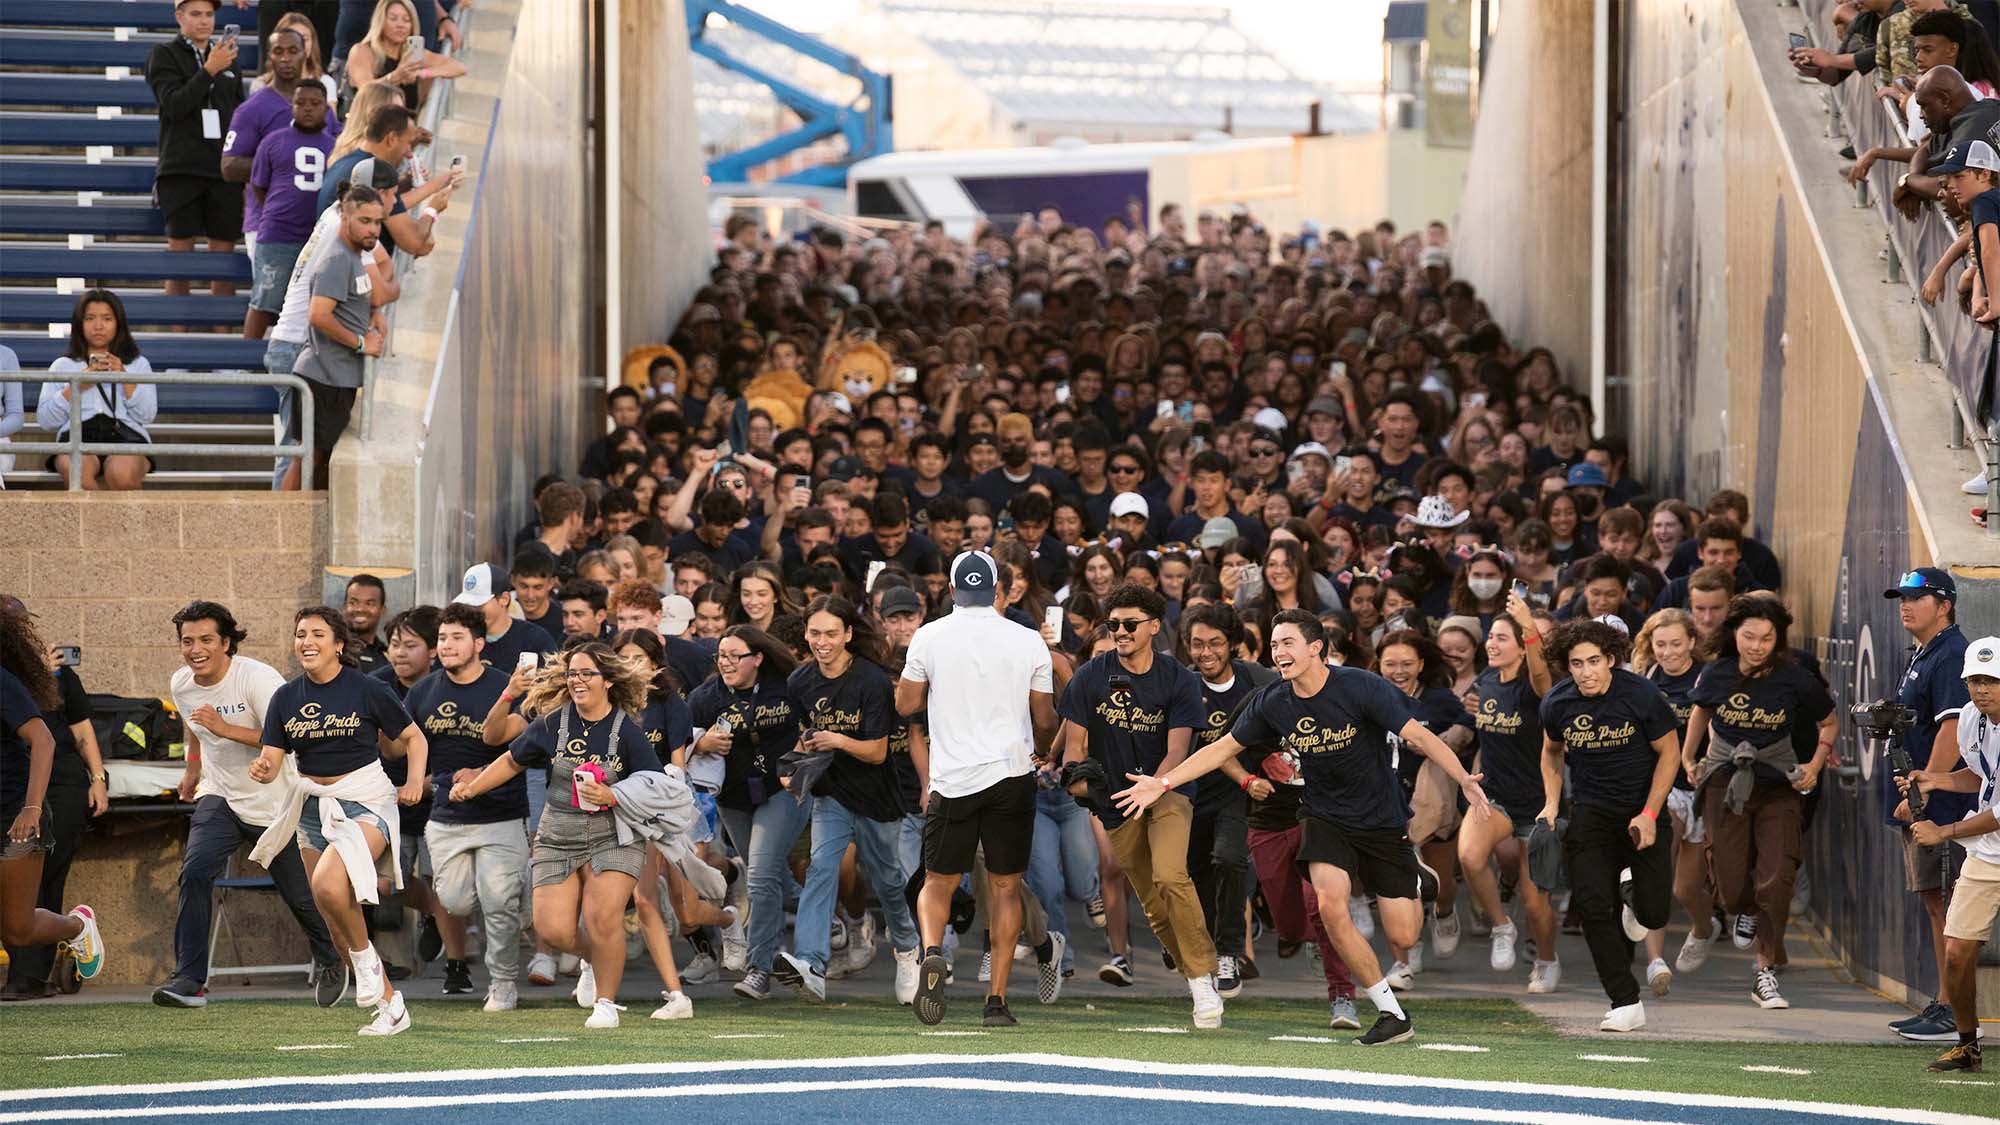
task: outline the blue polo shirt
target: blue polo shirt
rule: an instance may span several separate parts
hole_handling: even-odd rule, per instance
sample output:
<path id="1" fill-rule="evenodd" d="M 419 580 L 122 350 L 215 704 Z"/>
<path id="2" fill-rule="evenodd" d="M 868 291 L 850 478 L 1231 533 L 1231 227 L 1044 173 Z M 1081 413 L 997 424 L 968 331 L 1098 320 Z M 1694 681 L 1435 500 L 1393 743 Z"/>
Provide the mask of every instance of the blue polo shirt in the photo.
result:
<path id="1" fill-rule="evenodd" d="M 1898 702 L 1917 711 L 1916 719 L 1905 735 L 1905 748 L 1915 769 L 1926 768 L 1941 722 L 1956 716 L 1969 701 L 1969 693 L 1961 677 L 1968 641 L 1956 624 L 1951 624 L 1915 652 L 1899 684 Z M 1935 792 L 1926 795 L 1928 818 L 1941 825 L 1954 823 L 1971 812 L 1977 799 L 1974 794 Z M 1885 823 L 1900 825 L 1891 815 L 1902 799 L 1894 786 L 1892 769 L 1879 770 Z"/>

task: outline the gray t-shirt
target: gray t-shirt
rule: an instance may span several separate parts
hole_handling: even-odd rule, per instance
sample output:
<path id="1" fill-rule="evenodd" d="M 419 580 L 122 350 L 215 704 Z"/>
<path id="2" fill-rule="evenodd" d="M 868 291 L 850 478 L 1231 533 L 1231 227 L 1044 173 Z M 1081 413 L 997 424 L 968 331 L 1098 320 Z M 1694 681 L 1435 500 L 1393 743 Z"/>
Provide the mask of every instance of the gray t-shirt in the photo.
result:
<path id="1" fill-rule="evenodd" d="M 363 336 L 369 328 L 371 308 L 371 284 L 365 269 L 366 257 L 338 241 L 315 267 L 309 292 L 310 298 L 327 297 L 336 300 L 335 318 L 342 327 Z M 311 380 L 334 387 L 360 388 L 363 383 L 363 355 L 313 328 L 306 346 L 295 362 L 294 373 Z"/>

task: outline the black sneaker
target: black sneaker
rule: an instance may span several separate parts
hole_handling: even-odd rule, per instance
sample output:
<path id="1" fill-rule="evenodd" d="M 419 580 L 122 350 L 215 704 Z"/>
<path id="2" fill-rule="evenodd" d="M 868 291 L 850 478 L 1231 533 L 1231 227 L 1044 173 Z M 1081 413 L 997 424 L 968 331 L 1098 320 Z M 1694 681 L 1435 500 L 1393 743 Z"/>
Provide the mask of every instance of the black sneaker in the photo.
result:
<path id="1" fill-rule="evenodd" d="M 443 989 L 444 995 L 455 995 L 469 993 L 474 989 L 468 964 L 463 960 L 448 960 L 445 967 Z"/>
<path id="2" fill-rule="evenodd" d="M 152 995 L 153 1002 L 158 1006 L 177 1008 L 200 1008 L 206 1005 L 205 988 L 190 981 L 177 977 L 156 989 Z"/>
<path id="3" fill-rule="evenodd" d="M 1419 857 L 1416 861 L 1419 874 L 1419 894 L 1421 902 L 1426 906 L 1426 914 L 1431 913 L 1430 908 L 1439 894 L 1440 880 L 1436 872 Z"/>
<path id="4" fill-rule="evenodd" d="M 1116 955 L 1099 970 L 1100 979 L 1105 983 L 1119 987 L 1131 987 L 1134 982 L 1134 975 L 1128 956 Z"/>
<path id="5" fill-rule="evenodd" d="M 316 1003 L 320 1008 L 331 1008 L 339 1004 L 347 995 L 350 985 L 350 969 L 343 961 L 332 964 L 316 966 L 313 972 Z"/>
<path id="6" fill-rule="evenodd" d="M 444 950 L 443 936 L 437 922 L 432 916 L 426 915 L 422 919 L 417 946 L 417 955 L 421 963 L 428 964 L 437 960 Z"/>
<path id="7" fill-rule="evenodd" d="M 1355 1041 L 1359 1044 L 1365 1046 L 1387 1045 L 1411 1039 L 1414 1035 L 1412 1023 L 1406 1016 L 1399 1017 L 1383 1011 L 1371 1028 Z"/>
<path id="8" fill-rule="evenodd" d="M 1246 957 L 1238 960 L 1239 978 L 1243 981 L 1250 981 L 1260 979 L 1261 973 L 1255 961 Z"/>
<path id="9" fill-rule="evenodd" d="M 1004 997 L 989 995 L 986 999 L 982 1023 L 987 1027 L 1009 1027 L 1016 1026 L 1018 1021 L 1011 1015 Z"/>
<path id="10" fill-rule="evenodd" d="M 1981 1047 L 1976 1043 L 1970 1044 L 1962 1044 L 1955 1046 L 1929 1065 L 1927 1069 L 1932 1072 L 1981 1071 L 1982 1067 Z"/>
<path id="11" fill-rule="evenodd" d="M 933 952 L 924 958 L 920 966 L 917 992 L 913 1004 L 914 1011 L 921 1024 L 933 1026 L 941 1022 L 945 1014 L 945 988 L 948 977 L 948 964 L 941 952 Z"/>
<path id="12" fill-rule="evenodd" d="M 1169 972 L 1173 972 L 1177 971 L 1177 964 L 1174 958 L 1170 952 L 1162 950 L 1162 960 L 1165 967 Z"/>

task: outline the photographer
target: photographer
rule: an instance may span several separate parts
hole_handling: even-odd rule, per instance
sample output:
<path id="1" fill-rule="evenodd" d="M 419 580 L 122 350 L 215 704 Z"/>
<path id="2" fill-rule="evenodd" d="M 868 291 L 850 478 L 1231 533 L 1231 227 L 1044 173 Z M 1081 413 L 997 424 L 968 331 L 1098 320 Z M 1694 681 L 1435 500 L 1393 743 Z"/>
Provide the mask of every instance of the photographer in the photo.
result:
<path id="1" fill-rule="evenodd" d="M 83 383 L 75 389 L 66 381 L 52 379 L 43 383 L 36 411 L 38 424 L 64 441 L 72 425 L 81 424 L 83 441 L 143 445 L 152 442 L 147 428 L 155 419 L 158 407 L 155 389 L 150 383 L 121 380 Z M 68 350 L 49 365 L 52 376 L 87 370 L 112 375 L 140 375 L 152 373 L 149 362 L 142 356 L 130 331 L 122 300 L 108 289 L 88 289 L 79 296 L 73 312 Z M 80 481 L 84 490 L 138 490 L 154 462 L 147 455 L 84 455 Z M 67 453 L 50 457 L 48 467 L 66 479 L 70 470 Z"/>
<path id="2" fill-rule="evenodd" d="M 1896 587 L 1885 591 L 1883 597 L 1897 600 L 1900 621 L 1915 643 L 1910 661 L 1898 685 L 1896 702 L 1914 712 L 1913 721 L 1902 737 L 1909 761 L 1932 773 L 1953 770 L 1958 752 L 1959 714 L 1970 698 L 1960 674 L 1968 644 L 1955 621 L 1956 587 L 1951 575 L 1938 568 L 1919 568 L 1906 573 Z M 1919 896 L 1930 922 L 1930 933 L 1942 996 L 1946 974 L 1946 892 L 1965 856 L 1965 849 L 1947 840 L 1925 844 L 1915 834 L 1908 804 L 1892 786 L 1892 771 L 1884 771 L 1882 808 L 1891 810 L 1888 823 L 1902 831 L 1908 888 Z M 1891 1028 L 1905 1038 L 1928 1042 L 1949 1042 L 1957 1037 L 1950 1008 L 1940 999 L 1931 1001 L 1917 1016 L 1890 1023 Z M 1971 807 L 1966 797 L 1950 791 L 1937 793 L 1925 803 L 1925 818 L 1934 825 L 1946 826 L 1961 818 Z"/>

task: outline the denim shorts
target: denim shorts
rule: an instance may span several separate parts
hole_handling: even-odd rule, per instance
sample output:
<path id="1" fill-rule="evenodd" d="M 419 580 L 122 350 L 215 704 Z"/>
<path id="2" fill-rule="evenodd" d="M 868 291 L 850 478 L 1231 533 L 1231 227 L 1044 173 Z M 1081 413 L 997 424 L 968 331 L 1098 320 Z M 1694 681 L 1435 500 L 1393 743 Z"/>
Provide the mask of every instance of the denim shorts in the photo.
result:
<path id="1" fill-rule="evenodd" d="M 303 243 L 283 243 L 259 241 L 255 247 L 252 259 L 253 285 L 249 300 L 251 308 L 276 315 L 282 311 L 288 287 L 299 256 L 303 248 Z"/>
<path id="2" fill-rule="evenodd" d="M 37 834 L 17 844 L 7 833 L 25 806 L 25 799 L 0 805 L 0 861 L 10 861 L 50 853 L 54 846 L 51 815 L 45 806 L 42 810 Z"/>
<path id="3" fill-rule="evenodd" d="M 300 847 L 324 852 L 329 844 L 323 830 L 319 808 L 320 797 L 308 797 L 304 804 L 297 827 L 297 837 Z M 339 805 L 346 816 L 355 821 L 374 825 L 382 834 L 385 840 L 391 838 L 389 828 L 381 817 L 359 802 L 341 800 Z"/>

